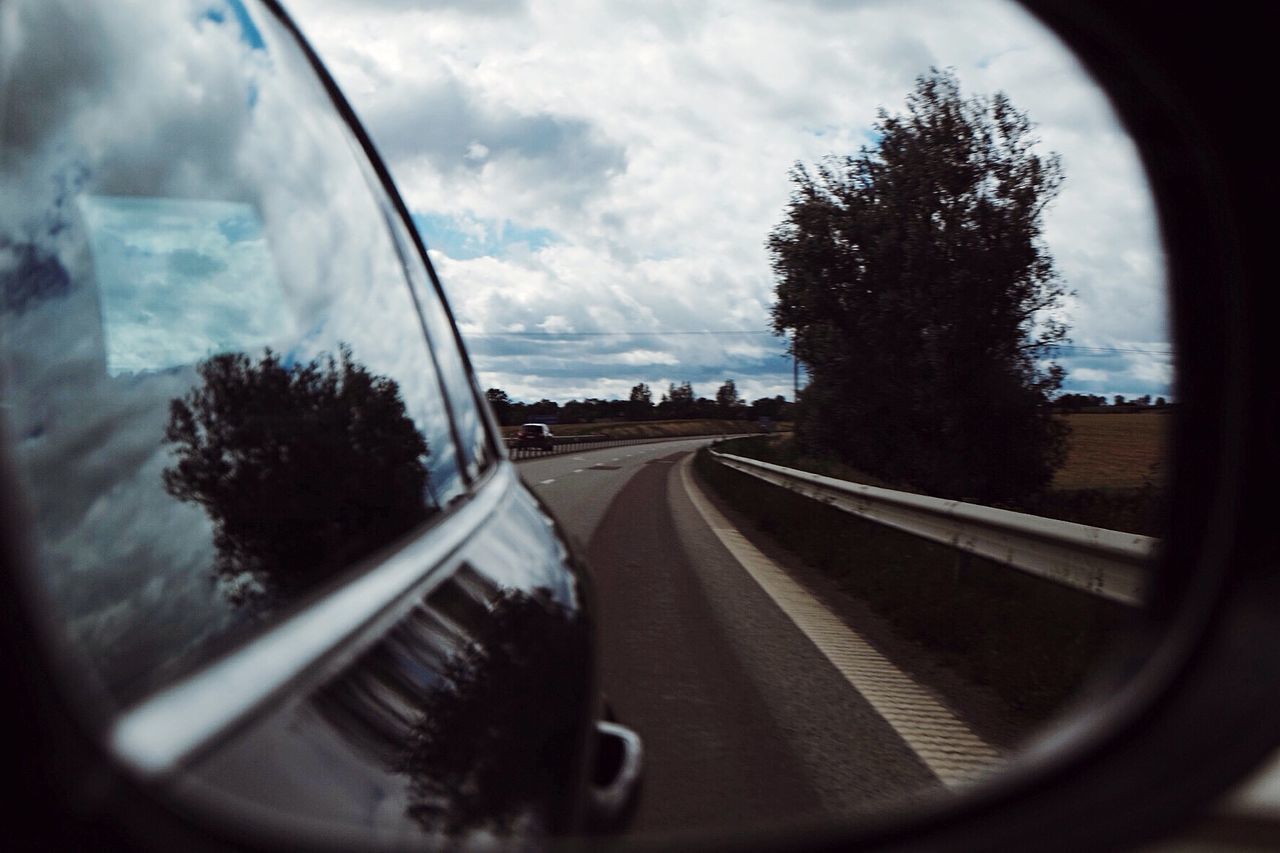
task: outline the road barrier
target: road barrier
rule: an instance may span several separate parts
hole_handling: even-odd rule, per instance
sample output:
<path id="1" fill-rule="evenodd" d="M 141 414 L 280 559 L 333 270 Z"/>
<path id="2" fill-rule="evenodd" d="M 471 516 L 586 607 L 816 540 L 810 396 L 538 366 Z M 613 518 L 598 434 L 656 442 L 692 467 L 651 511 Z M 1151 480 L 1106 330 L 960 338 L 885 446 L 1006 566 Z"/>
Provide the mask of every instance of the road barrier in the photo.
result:
<path id="1" fill-rule="evenodd" d="M 742 434 L 724 435 L 719 434 L 701 435 L 630 437 L 615 437 L 602 434 L 586 434 L 582 435 L 554 437 L 552 449 L 516 446 L 515 438 L 505 438 L 508 457 L 514 461 L 543 457 L 581 450 L 587 447 L 592 449 L 688 439 L 707 438 L 725 439 L 729 438 L 742 437 Z"/>
<path id="2" fill-rule="evenodd" d="M 711 455 L 721 464 L 843 511 L 939 543 L 1129 606 L 1141 604 L 1150 563 L 1160 540 L 1154 538 L 989 507 L 863 485 L 712 450 Z"/>

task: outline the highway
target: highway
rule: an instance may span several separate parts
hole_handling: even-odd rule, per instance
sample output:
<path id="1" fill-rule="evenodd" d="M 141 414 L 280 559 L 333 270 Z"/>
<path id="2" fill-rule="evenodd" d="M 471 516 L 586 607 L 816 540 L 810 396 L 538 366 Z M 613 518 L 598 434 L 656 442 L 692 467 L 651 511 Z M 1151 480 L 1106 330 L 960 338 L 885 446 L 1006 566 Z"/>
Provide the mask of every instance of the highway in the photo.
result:
<path id="1" fill-rule="evenodd" d="M 619 719 L 641 733 L 646 749 L 645 781 L 632 832 L 675 833 L 756 825 L 776 827 L 854 815 L 929 792 L 940 793 L 964 776 L 949 763 L 953 757 L 991 762 L 995 751 L 969 733 L 932 694 L 915 684 L 822 607 L 809 602 L 804 591 L 761 557 L 743 556 L 752 550 L 724 519 L 708 521 L 708 497 L 699 493 L 686 463 L 704 438 L 581 452 L 519 463 L 522 478 L 548 505 L 586 555 L 595 579 L 600 618 L 602 686 Z"/>

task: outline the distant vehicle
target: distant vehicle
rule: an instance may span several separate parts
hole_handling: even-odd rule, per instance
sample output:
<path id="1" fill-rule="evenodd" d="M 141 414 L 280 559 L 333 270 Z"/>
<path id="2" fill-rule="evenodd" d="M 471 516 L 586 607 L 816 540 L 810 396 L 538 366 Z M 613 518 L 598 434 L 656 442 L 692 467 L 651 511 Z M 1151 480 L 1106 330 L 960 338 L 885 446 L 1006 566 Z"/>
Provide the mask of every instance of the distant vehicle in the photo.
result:
<path id="1" fill-rule="evenodd" d="M 554 446 L 554 437 L 548 425 L 540 423 L 527 423 L 522 425 L 515 438 L 515 448 L 535 448 L 550 451 Z"/>

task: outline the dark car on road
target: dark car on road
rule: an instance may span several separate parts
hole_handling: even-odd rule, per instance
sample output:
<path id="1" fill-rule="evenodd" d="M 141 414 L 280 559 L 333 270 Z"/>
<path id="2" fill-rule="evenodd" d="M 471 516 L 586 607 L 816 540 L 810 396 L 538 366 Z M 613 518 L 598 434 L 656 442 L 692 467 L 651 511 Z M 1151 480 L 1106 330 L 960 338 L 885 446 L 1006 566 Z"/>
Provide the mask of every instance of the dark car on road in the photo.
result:
<path id="1" fill-rule="evenodd" d="M 555 439 L 548 425 L 539 423 L 528 423 L 521 426 L 514 439 L 514 446 L 518 448 L 533 448 L 548 451 L 554 449 Z"/>

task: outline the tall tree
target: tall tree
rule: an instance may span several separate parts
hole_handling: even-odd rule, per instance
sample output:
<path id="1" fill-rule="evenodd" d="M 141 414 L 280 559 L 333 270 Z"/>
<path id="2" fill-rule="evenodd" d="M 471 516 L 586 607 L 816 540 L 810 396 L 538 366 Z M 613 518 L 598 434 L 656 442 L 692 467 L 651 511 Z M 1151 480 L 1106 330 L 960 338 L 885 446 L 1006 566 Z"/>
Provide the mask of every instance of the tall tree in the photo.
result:
<path id="1" fill-rule="evenodd" d="M 486 390 L 486 397 L 499 423 L 503 425 L 509 425 L 513 402 L 504 390 L 496 388 L 491 388 Z"/>
<path id="2" fill-rule="evenodd" d="M 795 188 L 783 220 L 767 240 L 777 281 L 772 327 L 780 335 L 793 330 L 793 349 L 811 377 L 799 408 L 797 430 L 803 443 L 833 452 L 855 467 L 941 495 L 988 501 L 1016 499 L 1045 486 L 1065 454 L 1065 427 L 1051 417 L 1050 395 L 1060 387 L 1065 371 L 1048 361 L 1052 345 L 1066 340 L 1066 328 L 1054 315 L 1066 292 L 1042 238 L 1042 213 L 1061 185 L 1058 157 L 1037 155 L 1031 121 L 1003 96 L 964 99 L 953 74 L 934 70 L 919 78 L 902 114 L 878 113 L 877 143 L 843 159 L 830 158 L 809 169 L 798 163 L 791 173 Z"/>
<path id="3" fill-rule="evenodd" d="M 679 385 L 670 382 L 668 392 L 664 397 L 664 402 L 669 403 L 669 413 L 671 417 L 678 419 L 695 417 L 695 396 L 690 382 L 685 381 Z"/>
<path id="4" fill-rule="evenodd" d="M 653 395 L 648 385 L 642 382 L 631 388 L 627 409 L 627 416 L 633 420 L 641 420 L 649 418 L 653 409 Z"/>
<path id="5" fill-rule="evenodd" d="M 743 403 L 737 392 L 735 384 L 732 379 L 727 379 L 717 391 L 715 399 L 718 417 L 729 419 L 740 417 L 743 413 Z"/>

